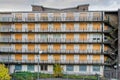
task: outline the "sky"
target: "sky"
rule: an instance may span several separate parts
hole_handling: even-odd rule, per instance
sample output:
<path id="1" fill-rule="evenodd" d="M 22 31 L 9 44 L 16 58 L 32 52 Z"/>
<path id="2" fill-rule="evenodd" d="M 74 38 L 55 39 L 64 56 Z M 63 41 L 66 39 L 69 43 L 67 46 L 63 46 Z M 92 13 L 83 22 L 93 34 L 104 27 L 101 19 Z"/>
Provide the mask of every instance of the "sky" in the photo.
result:
<path id="1" fill-rule="evenodd" d="M 60 9 L 70 7 L 76 7 L 78 5 L 86 4 L 90 4 L 90 5 L 89 9 L 92 10 L 116 10 L 120 9 L 120 0 L 0 0 L 0 11 L 30 11 L 32 10 L 31 5 L 41 5 L 45 7 L 56 8 Z"/>

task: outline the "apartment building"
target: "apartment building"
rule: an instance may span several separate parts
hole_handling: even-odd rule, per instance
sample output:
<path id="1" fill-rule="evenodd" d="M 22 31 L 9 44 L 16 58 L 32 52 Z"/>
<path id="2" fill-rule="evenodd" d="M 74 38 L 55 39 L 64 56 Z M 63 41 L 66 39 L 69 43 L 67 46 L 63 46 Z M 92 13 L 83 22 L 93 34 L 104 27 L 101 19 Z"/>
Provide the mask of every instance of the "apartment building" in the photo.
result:
<path id="1" fill-rule="evenodd" d="M 38 70 L 43 73 L 53 73 L 53 65 L 57 63 L 60 64 L 63 69 L 63 72 L 69 74 L 76 74 L 93 75 L 97 74 L 104 75 L 104 73 L 105 69 L 112 68 L 111 66 L 116 64 L 115 60 L 118 54 L 118 45 L 117 47 L 118 41 L 117 35 L 118 27 L 118 11 L 88 11 L 89 5 L 87 4 L 84 5 L 80 5 L 76 7 L 63 9 L 59 9 L 49 8 L 41 6 L 36 5 L 32 5 L 32 11 L 27 11 L 5 12 L 0 12 L 0 63 L 4 63 L 9 69 L 10 73 L 13 73 L 19 71 L 25 71 L 38 72 Z M 39 69 L 38 67 L 39 64 Z"/>

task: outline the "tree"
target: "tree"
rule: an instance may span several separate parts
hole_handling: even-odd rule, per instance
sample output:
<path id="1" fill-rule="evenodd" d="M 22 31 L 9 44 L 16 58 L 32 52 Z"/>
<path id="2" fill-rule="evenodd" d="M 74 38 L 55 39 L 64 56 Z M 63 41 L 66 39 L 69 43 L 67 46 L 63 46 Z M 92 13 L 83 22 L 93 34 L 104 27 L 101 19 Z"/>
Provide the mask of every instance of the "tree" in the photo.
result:
<path id="1" fill-rule="evenodd" d="M 11 77 L 10 76 L 8 72 L 8 68 L 6 68 L 4 64 L 0 64 L 0 80 L 10 80 Z"/>
<path id="2" fill-rule="evenodd" d="M 53 70 L 54 74 L 53 73 L 54 77 L 62 77 L 63 73 L 62 72 L 63 68 L 59 65 L 61 64 L 54 64 Z"/>

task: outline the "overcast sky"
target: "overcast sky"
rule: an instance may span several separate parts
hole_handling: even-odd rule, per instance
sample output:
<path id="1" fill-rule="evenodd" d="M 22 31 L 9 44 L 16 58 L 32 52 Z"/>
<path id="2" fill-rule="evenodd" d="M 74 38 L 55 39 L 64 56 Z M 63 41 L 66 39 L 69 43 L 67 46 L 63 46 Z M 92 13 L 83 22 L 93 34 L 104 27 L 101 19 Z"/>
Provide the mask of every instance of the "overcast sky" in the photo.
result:
<path id="1" fill-rule="evenodd" d="M 61 8 L 74 7 L 78 5 L 85 4 L 90 4 L 90 8 L 88 9 L 93 10 L 118 10 L 118 7 L 120 10 L 120 0 L 0 0 L 0 11 L 31 11 L 32 7 L 31 9 L 31 5 L 41 5 L 46 7 L 57 8 Z"/>

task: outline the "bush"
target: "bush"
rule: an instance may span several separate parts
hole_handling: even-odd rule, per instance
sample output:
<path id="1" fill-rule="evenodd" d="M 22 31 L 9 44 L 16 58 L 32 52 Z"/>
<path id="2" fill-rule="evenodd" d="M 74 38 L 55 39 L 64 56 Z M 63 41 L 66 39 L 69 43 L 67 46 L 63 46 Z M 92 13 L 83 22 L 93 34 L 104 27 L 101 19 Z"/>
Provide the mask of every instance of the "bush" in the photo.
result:
<path id="1" fill-rule="evenodd" d="M 37 73 L 25 72 L 16 72 L 18 73 L 13 73 L 12 76 L 13 79 L 16 80 L 36 80 L 37 78 Z M 66 74 L 63 75 L 62 73 L 62 78 L 76 79 L 80 79 L 91 80 L 97 80 L 97 77 L 95 76 L 91 76 L 89 75 L 90 76 L 85 75 L 87 76 L 83 75 L 73 75 L 71 74 L 72 75 L 68 74 L 70 75 Z M 39 75 L 40 78 L 54 78 L 53 74 L 49 74 L 41 73 Z"/>

